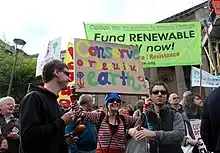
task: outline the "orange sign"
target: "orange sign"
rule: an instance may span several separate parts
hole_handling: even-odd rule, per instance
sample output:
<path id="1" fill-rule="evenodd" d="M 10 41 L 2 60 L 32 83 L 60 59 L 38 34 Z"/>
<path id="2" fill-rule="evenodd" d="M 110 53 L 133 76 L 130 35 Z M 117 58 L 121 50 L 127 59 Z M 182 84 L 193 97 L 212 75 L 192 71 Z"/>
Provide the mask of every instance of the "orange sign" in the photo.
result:
<path id="1" fill-rule="evenodd" d="M 61 101 L 65 101 L 66 102 L 68 106 L 70 106 L 71 100 L 70 101 L 70 96 L 72 95 L 71 91 L 71 87 L 75 82 L 74 73 L 75 75 L 75 71 L 74 56 L 75 58 L 73 44 L 69 42 L 68 45 L 67 51 L 66 51 L 64 59 L 64 63 L 67 64 L 67 65 L 69 69 L 69 75 L 71 82 L 68 83 L 68 86 L 66 90 L 61 90 L 59 94 L 58 103 L 63 102 Z"/>

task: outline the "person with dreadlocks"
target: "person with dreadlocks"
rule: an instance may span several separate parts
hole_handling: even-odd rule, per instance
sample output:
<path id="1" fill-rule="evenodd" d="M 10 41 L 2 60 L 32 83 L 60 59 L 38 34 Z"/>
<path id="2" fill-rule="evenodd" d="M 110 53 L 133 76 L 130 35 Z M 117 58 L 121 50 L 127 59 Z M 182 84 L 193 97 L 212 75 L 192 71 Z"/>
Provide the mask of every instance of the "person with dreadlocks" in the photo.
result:
<path id="1" fill-rule="evenodd" d="M 115 93 L 110 93 L 108 94 L 107 94 L 104 100 L 104 105 L 107 109 L 107 111 L 105 112 L 83 112 L 79 107 L 77 103 L 78 102 L 73 102 L 73 107 L 72 107 L 75 112 L 76 117 L 79 117 L 83 115 L 87 121 L 91 122 L 96 125 L 98 136 L 98 141 L 97 146 L 96 153 L 125 153 L 126 147 L 126 140 L 125 136 L 126 134 L 126 130 L 133 126 L 136 122 L 136 118 L 126 115 L 119 115 L 118 109 L 119 110 L 121 106 L 121 98 L 119 94 Z"/>

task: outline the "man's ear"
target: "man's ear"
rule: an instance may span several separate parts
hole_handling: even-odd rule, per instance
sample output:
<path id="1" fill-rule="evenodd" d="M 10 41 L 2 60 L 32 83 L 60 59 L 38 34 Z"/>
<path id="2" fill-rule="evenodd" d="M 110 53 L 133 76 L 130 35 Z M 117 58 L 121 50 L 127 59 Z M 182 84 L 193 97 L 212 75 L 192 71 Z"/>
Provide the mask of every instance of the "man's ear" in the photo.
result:
<path id="1" fill-rule="evenodd" d="M 54 70 L 53 75 L 56 77 L 58 77 L 59 73 L 57 70 Z"/>

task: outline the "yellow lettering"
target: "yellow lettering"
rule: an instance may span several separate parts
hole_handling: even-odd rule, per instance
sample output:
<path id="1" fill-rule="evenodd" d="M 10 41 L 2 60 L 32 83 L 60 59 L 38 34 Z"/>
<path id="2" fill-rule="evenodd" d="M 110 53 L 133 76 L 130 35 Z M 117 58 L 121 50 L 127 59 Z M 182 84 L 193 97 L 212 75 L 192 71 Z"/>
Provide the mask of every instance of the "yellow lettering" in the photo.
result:
<path id="1" fill-rule="evenodd" d="M 83 44 L 87 46 L 87 47 L 91 46 L 90 45 L 89 41 L 85 40 L 79 40 L 76 44 L 76 48 L 75 49 L 79 56 L 83 57 L 84 58 L 88 58 L 90 56 L 89 52 L 85 53 L 84 55 L 81 51 L 81 45 L 83 45 Z M 88 52 L 88 48 L 87 49 Z M 87 64 L 88 66 L 88 63 Z"/>
<path id="2" fill-rule="evenodd" d="M 113 48 L 112 51 L 113 58 L 120 58 L 120 53 L 117 48 Z"/>
<path id="3" fill-rule="evenodd" d="M 113 63 L 107 63 L 107 66 L 109 70 L 114 70 L 112 64 Z"/>
<path id="4" fill-rule="evenodd" d="M 127 71 L 130 71 L 127 69 L 130 69 L 129 65 L 131 65 L 127 62 L 126 61 L 125 66 Z"/>
<path id="5" fill-rule="evenodd" d="M 123 66 L 122 62 L 119 62 L 118 60 L 118 68 L 119 66 L 120 70 L 123 70 Z"/>
<path id="6" fill-rule="evenodd" d="M 101 70 L 102 69 L 102 65 L 98 59 L 96 58 L 95 62 L 96 60 L 96 68 L 97 70 Z"/>
<path id="7" fill-rule="evenodd" d="M 139 65 L 140 64 L 136 63 L 136 70 L 139 71 Z"/>

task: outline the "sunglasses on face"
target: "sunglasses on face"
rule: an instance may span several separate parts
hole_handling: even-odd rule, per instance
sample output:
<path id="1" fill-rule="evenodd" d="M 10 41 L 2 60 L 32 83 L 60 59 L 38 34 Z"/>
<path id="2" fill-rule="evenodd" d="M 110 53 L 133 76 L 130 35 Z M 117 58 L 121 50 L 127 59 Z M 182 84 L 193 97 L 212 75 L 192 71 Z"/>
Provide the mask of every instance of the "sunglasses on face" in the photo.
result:
<path id="1" fill-rule="evenodd" d="M 67 71 L 62 71 L 65 75 L 69 77 L 69 72 Z"/>
<path id="2" fill-rule="evenodd" d="M 173 97 L 173 100 L 179 99 L 179 97 Z"/>
<path id="3" fill-rule="evenodd" d="M 107 102 L 109 103 L 114 103 L 116 100 L 117 103 L 121 103 L 121 100 L 117 99 L 112 99 Z"/>
<path id="4" fill-rule="evenodd" d="M 163 90 L 156 90 L 151 92 L 153 93 L 151 94 L 158 95 L 160 92 L 161 94 L 162 95 L 166 95 L 167 93 L 167 91 Z"/>

